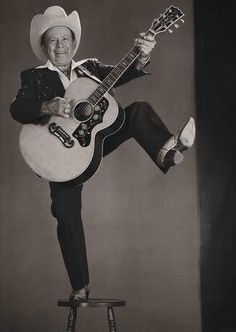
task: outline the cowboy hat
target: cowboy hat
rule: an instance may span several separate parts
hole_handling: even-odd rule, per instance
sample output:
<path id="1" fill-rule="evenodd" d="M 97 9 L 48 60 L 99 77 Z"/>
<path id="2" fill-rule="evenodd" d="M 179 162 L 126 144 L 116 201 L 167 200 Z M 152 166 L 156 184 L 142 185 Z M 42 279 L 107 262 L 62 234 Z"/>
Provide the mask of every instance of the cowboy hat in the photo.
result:
<path id="1" fill-rule="evenodd" d="M 79 16 L 77 11 L 73 11 L 70 15 L 67 15 L 63 8 L 59 6 L 52 6 L 47 8 L 43 14 L 38 14 L 34 16 L 31 22 L 30 33 L 30 43 L 33 51 L 36 56 L 40 60 L 45 63 L 47 61 L 47 57 L 44 53 L 41 42 L 42 35 L 49 29 L 56 26 L 63 26 L 68 28 L 74 33 L 75 39 L 75 48 L 73 57 L 77 51 L 80 42 L 81 32 L 81 26 Z"/>

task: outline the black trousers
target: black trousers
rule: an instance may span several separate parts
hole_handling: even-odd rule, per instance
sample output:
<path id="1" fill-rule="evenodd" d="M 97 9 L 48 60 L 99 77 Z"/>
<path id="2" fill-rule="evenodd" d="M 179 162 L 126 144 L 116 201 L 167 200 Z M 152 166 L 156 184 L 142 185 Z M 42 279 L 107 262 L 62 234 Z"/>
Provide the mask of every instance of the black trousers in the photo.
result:
<path id="1" fill-rule="evenodd" d="M 52 214 L 58 220 L 57 234 L 66 268 L 68 273 L 71 285 L 74 290 L 80 289 L 89 283 L 89 276 L 86 249 L 84 231 L 81 216 L 81 199 L 82 185 L 74 185 L 70 183 L 60 183 L 50 182 L 51 195 L 52 201 Z M 144 102 L 136 102 L 125 108 L 126 119 L 121 129 L 116 133 L 106 138 L 104 145 L 104 156 L 110 153 L 125 141 L 132 137 L 138 142 L 155 163 L 158 152 L 171 135 L 166 127 L 160 118 L 148 103 Z M 164 173 L 168 170 L 161 169 Z"/>

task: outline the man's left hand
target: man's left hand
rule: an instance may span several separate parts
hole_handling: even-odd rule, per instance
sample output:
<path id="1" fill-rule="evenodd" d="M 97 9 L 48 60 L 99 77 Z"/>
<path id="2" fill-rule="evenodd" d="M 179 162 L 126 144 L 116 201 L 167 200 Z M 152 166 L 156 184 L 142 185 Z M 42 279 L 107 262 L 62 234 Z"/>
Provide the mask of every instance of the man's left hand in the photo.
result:
<path id="1" fill-rule="evenodd" d="M 136 38 L 135 41 L 135 46 L 138 46 L 140 49 L 140 56 L 138 59 L 139 62 L 144 65 L 149 61 L 151 53 L 156 44 L 156 40 L 155 40 L 154 36 L 144 34 L 146 33 L 144 31 L 142 34 L 141 32 L 139 38 Z"/>

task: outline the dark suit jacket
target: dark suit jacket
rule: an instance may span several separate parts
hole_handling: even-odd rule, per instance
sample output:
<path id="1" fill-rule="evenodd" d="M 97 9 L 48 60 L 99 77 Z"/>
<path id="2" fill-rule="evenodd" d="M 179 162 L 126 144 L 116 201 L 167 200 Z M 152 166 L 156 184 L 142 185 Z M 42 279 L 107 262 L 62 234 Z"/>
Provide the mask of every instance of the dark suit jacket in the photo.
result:
<path id="1" fill-rule="evenodd" d="M 57 72 L 49 70 L 48 68 L 33 68 L 28 70 L 21 72 L 21 86 L 15 99 L 10 106 L 10 111 L 14 119 L 22 124 L 33 123 L 39 123 L 41 107 L 43 102 L 52 99 L 57 96 L 62 97 L 64 96 L 65 90 Z M 104 65 L 96 59 L 88 59 L 83 63 L 83 67 L 100 80 L 104 79 L 114 67 L 109 65 Z M 135 78 L 140 77 L 146 74 L 146 72 L 137 70 L 133 64 L 117 82 L 115 86 L 121 85 Z M 84 73 L 83 77 L 89 76 Z"/>

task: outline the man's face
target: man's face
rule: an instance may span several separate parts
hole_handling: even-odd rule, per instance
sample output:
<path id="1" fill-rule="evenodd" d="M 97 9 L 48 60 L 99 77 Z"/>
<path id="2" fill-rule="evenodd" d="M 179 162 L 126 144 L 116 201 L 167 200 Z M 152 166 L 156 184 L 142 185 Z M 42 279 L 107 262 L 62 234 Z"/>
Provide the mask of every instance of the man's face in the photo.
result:
<path id="1" fill-rule="evenodd" d="M 45 41 L 43 46 L 44 50 L 45 53 L 54 66 L 59 66 L 68 65 L 70 64 L 74 54 L 75 46 L 75 41 L 73 41 L 71 30 L 66 27 L 60 26 L 56 27 L 53 27 L 46 31 L 45 37 Z"/>

